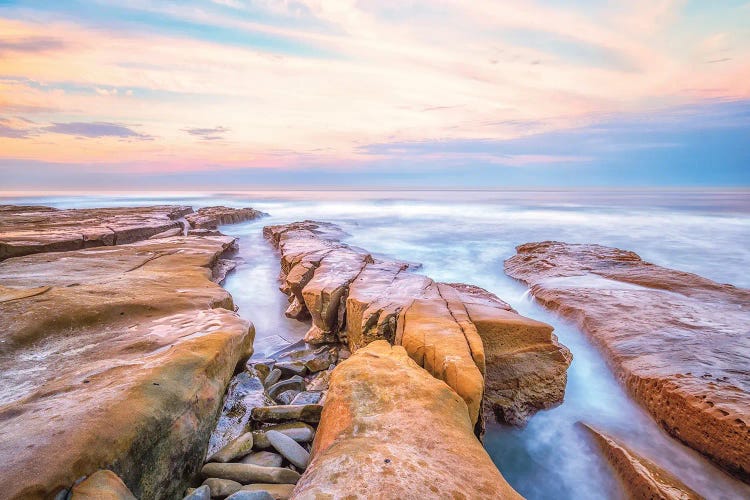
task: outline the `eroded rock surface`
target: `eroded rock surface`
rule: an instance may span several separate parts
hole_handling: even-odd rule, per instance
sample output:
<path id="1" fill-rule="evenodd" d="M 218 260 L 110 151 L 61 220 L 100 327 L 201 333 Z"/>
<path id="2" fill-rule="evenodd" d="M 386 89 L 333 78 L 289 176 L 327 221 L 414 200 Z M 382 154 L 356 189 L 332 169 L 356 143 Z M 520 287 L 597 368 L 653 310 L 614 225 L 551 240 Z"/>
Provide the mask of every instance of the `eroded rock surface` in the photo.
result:
<path id="1" fill-rule="evenodd" d="M 632 394 L 668 432 L 686 444 L 708 456 L 746 481 L 750 480 L 750 321 L 750 290 L 720 284 L 692 274 L 665 268 L 645 262 L 632 252 L 596 245 L 578 245 L 555 242 L 540 242 L 518 246 L 516 255 L 505 262 L 507 274 L 529 284 L 534 295 L 541 303 L 578 322 L 581 327 L 604 352 L 615 370 Z"/>
<path id="2" fill-rule="evenodd" d="M 401 346 L 392 346 L 383 339 L 369 344 L 338 365 L 333 371 L 326 403 L 314 443 L 311 462 L 292 494 L 294 499 L 340 498 L 521 498 L 505 481 L 473 433 L 473 424 L 466 403 L 447 385 L 418 366 Z"/>
<path id="3" fill-rule="evenodd" d="M 138 498 L 162 498 L 180 495 L 205 456 L 207 440 L 220 408 L 224 391 L 237 364 L 252 353 L 253 327 L 234 313 L 232 297 L 212 281 L 212 267 L 233 242 L 232 237 L 170 237 L 117 246 L 31 255 L 8 259 L 0 263 L 0 417 L 0 490 L 5 498 L 51 497 L 81 477 L 103 468 L 112 469 Z"/>
<path id="4" fill-rule="evenodd" d="M 185 215 L 185 219 L 189 222 L 191 228 L 198 229 L 215 229 L 220 225 L 237 223 L 255 219 L 267 214 L 249 207 L 240 209 L 221 206 L 199 208 L 196 212 Z"/>
<path id="5" fill-rule="evenodd" d="M 637 454 L 611 437 L 585 424 L 578 424 L 591 435 L 601 452 L 616 472 L 624 489 L 630 498 L 647 498 L 671 500 L 697 500 L 703 498 L 671 474 L 649 460 Z"/>
<path id="6" fill-rule="evenodd" d="M 344 341 L 352 352 L 382 338 L 403 347 L 416 362 L 456 391 L 466 401 L 472 421 L 477 422 L 484 394 L 486 403 L 501 420 L 519 425 L 536 410 L 562 402 L 570 353 L 558 344 L 550 326 L 522 318 L 506 304 L 486 291 L 475 287 L 437 283 L 427 277 L 412 272 L 414 264 L 376 259 L 365 250 L 340 243 L 344 233 L 334 224 L 306 221 L 286 225 L 265 227 L 264 232 L 281 252 L 281 289 L 289 296 L 290 305 L 286 315 L 299 319 L 312 318 L 312 326 L 305 340 L 311 343 Z M 484 343 L 490 345 L 492 366 L 487 365 L 487 353 Z M 484 378 L 485 370 L 488 374 L 486 393 Z"/>
<path id="7" fill-rule="evenodd" d="M 179 234 L 183 228 L 178 219 L 193 211 L 189 206 L 167 206 L 77 209 L 63 210 L 42 206 L 28 206 L 0 205 L 0 260 L 8 258 L 43 252 L 67 251 L 102 246 L 120 245 L 142 240 L 164 233 L 164 237 Z"/>

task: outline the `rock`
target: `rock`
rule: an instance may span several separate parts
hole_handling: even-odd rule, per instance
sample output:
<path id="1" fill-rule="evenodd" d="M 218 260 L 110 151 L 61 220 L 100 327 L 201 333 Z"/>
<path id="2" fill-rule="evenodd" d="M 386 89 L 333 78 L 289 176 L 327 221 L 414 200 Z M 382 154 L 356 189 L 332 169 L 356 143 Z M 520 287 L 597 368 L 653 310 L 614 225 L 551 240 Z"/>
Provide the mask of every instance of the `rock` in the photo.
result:
<path id="1" fill-rule="evenodd" d="M 594 439 L 601 452 L 617 473 L 624 489 L 630 498 L 654 498 L 670 500 L 695 500 L 703 498 L 671 474 L 652 462 L 636 454 L 609 436 L 604 434 L 588 425 L 578 422 L 582 427 L 587 430 Z"/>
<path id="2" fill-rule="evenodd" d="M 55 252 L 77 250 L 86 248 L 127 244 L 146 239 L 155 235 L 176 229 L 181 231 L 180 218 L 193 210 L 188 206 L 161 206 L 59 210 L 52 207 L 0 205 L 0 261 L 7 258 L 45 252 Z"/>
<path id="3" fill-rule="evenodd" d="M 188 494 L 182 500 L 210 500 L 211 496 L 211 489 L 207 486 L 201 486 L 194 489 L 188 489 Z"/>
<path id="4" fill-rule="evenodd" d="M 213 273 L 211 279 L 214 283 L 221 284 L 225 281 L 226 277 L 231 271 L 235 269 L 237 262 L 232 259 L 218 259 L 216 263 L 213 268 Z"/>
<path id="5" fill-rule="evenodd" d="M 540 303 L 577 322 L 606 355 L 615 371 L 631 393 L 671 435 L 707 456 L 745 481 L 750 481 L 750 379 L 746 367 L 750 366 L 750 337 L 747 333 L 750 290 L 719 284 L 692 274 L 665 268 L 645 262 L 634 253 L 604 246 L 541 242 L 517 246 L 517 254 L 505 262 L 506 273 L 531 285 L 531 291 Z"/>
<path id="6" fill-rule="evenodd" d="M 267 430 L 274 430 L 284 434 L 298 442 L 312 442 L 316 431 L 309 425 L 302 422 L 290 422 L 288 423 L 272 425 L 261 430 L 253 431 L 254 445 L 254 449 L 263 449 L 271 447 L 271 445 L 265 434 Z"/>
<path id="7" fill-rule="evenodd" d="M 282 392 L 289 390 L 301 391 L 305 389 L 305 382 L 303 378 L 298 376 L 294 376 L 288 379 L 280 381 L 267 388 L 267 392 L 270 397 L 275 399 Z"/>
<path id="8" fill-rule="evenodd" d="M 482 340 L 485 356 L 485 386 L 483 402 L 485 417 L 494 416 L 498 422 L 521 426 L 536 412 L 560 404 L 563 400 L 567 378 L 567 369 L 573 358 L 569 350 L 558 342 L 551 326 L 519 315 L 507 304 L 491 293 L 479 287 L 462 284 L 451 284 L 458 294 Z"/>
<path id="9" fill-rule="evenodd" d="M 252 410 L 252 418 L 257 421 L 267 423 L 282 422 L 292 420 L 296 420 L 309 423 L 318 423 L 322 409 L 321 405 L 278 405 L 274 406 L 257 407 Z"/>
<path id="10" fill-rule="evenodd" d="M 251 410 L 258 406 L 264 406 L 273 403 L 266 394 L 262 383 L 258 377 L 247 371 L 244 371 L 232 378 L 224 402 L 222 411 L 215 428 L 210 437 L 208 451 L 209 457 L 221 449 L 229 442 L 244 434 L 246 428 L 251 418 Z"/>
<path id="11" fill-rule="evenodd" d="M 4 457 L 0 473 L 0 490 L 5 497 L 47 497 L 100 468 L 111 468 L 138 498 L 175 497 L 182 494 L 206 455 L 206 442 L 235 366 L 251 354 L 254 329 L 234 313 L 231 295 L 210 280 L 212 266 L 234 240 L 228 237 L 173 237 L 127 244 L 66 252 L 40 253 L 0 261 L 0 339 L 4 355 L 0 356 L 0 421 L 0 456 Z M 13 290 L 14 300 L 6 300 L 7 290 Z"/>
<path id="12" fill-rule="evenodd" d="M 322 392 L 318 391 L 304 391 L 297 394 L 293 399 L 290 404 L 293 405 L 298 405 L 317 404 L 321 402 L 322 396 Z"/>
<path id="13" fill-rule="evenodd" d="M 74 486 L 71 491 L 71 500 L 136 500 L 136 498 L 118 476 L 113 472 L 109 470 L 99 470 L 80 483 Z"/>
<path id="14" fill-rule="evenodd" d="M 246 365 L 246 369 L 252 374 L 257 375 L 260 380 L 264 382 L 265 386 L 265 381 L 273 368 L 275 364 L 275 360 L 268 358 L 262 358 L 260 359 L 251 359 L 247 361 Z"/>
<path id="15" fill-rule="evenodd" d="M 228 497 L 228 500 L 273 500 L 274 498 L 271 494 L 265 491 L 246 491 L 242 490 Z"/>
<path id="16" fill-rule="evenodd" d="M 270 387 L 277 383 L 280 379 L 282 374 L 281 370 L 274 368 L 268 375 L 263 383 L 265 387 Z"/>
<path id="17" fill-rule="evenodd" d="M 275 366 L 282 372 L 282 376 L 290 377 L 295 375 L 299 376 L 303 376 L 307 374 L 307 368 L 304 361 L 283 361 L 282 362 L 278 362 Z"/>
<path id="18" fill-rule="evenodd" d="M 382 339 L 360 349 L 334 369 L 326 404 L 312 451 L 312 460 L 296 487 L 292 496 L 297 499 L 342 498 L 354 492 L 362 498 L 428 498 L 517 499 L 521 498 L 505 481 L 473 432 L 473 426 L 466 403 L 444 382 L 435 378 L 415 363 L 402 346 L 392 346 Z"/>
<path id="19" fill-rule="evenodd" d="M 266 436 L 272 446 L 276 450 L 291 463 L 297 467 L 304 470 L 308 465 L 310 457 L 309 453 L 303 448 L 293 439 L 277 431 L 270 430 L 266 432 Z"/>
<path id="20" fill-rule="evenodd" d="M 315 357 L 304 362 L 304 365 L 309 373 L 314 373 L 326 370 L 333 364 L 335 364 L 337 359 L 335 350 L 331 349 L 325 349 L 320 353 L 315 355 Z"/>
<path id="21" fill-rule="evenodd" d="M 211 489 L 207 486 L 201 486 L 197 488 L 189 488 L 187 493 L 183 500 L 211 500 Z"/>
<path id="22" fill-rule="evenodd" d="M 241 487 L 243 491 L 263 491 L 269 493 L 274 500 L 288 500 L 291 496 L 295 485 L 285 484 L 254 484 Z"/>
<path id="23" fill-rule="evenodd" d="M 299 394 L 299 391 L 293 390 L 286 390 L 280 394 L 276 399 L 276 401 L 283 405 L 287 405 L 291 404 L 292 400 Z"/>
<path id="24" fill-rule="evenodd" d="M 251 464 L 260 466 L 271 467 L 281 467 L 283 463 L 283 457 L 279 454 L 267 451 L 258 451 L 244 457 L 241 461 L 241 463 Z"/>
<path id="25" fill-rule="evenodd" d="M 331 369 L 322 372 L 318 372 L 315 376 L 307 385 L 307 389 L 311 391 L 323 391 L 328 389 L 329 380 L 331 372 Z"/>
<path id="26" fill-rule="evenodd" d="M 237 223 L 255 219 L 267 215 L 267 214 L 251 208 L 242 208 L 238 209 L 221 206 L 199 208 L 196 212 L 184 216 L 192 228 L 214 229 L 220 225 Z"/>
<path id="27" fill-rule="evenodd" d="M 202 485 L 204 486 L 208 486 L 210 490 L 210 496 L 213 498 L 224 498 L 240 490 L 242 486 L 240 483 L 229 479 L 207 478 Z"/>
<path id="28" fill-rule="evenodd" d="M 250 453 L 253 447 L 253 436 L 251 432 L 247 432 L 234 439 L 214 454 L 208 458 L 207 462 L 229 462 L 237 458 L 240 458 Z"/>
<path id="29" fill-rule="evenodd" d="M 232 480 L 244 484 L 257 482 L 266 483 L 276 483 L 293 484 L 297 482 L 300 476 L 298 473 L 285 468 L 271 467 L 263 467 L 251 464 L 235 463 L 209 463 L 204 465 L 201 471 L 202 476 L 207 478 L 212 477 Z"/>

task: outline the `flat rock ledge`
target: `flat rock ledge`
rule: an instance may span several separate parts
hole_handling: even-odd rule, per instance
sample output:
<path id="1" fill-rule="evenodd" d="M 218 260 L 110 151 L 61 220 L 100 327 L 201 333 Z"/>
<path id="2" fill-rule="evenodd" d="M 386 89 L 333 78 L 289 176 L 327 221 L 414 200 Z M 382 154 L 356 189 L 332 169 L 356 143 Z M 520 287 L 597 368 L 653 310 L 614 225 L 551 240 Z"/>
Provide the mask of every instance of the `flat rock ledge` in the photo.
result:
<path id="1" fill-rule="evenodd" d="M 671 474 L 649 460 L 637 454 L 615 439 L 588 425 L 579 422 L 580 426 L 588 432 L 595 442 L 600 451 L 615 471 L 624 489 L 630 498 L 647 498 L 671 500 L 698 500 L 703 498 Z"/>
<path id="2" fill-rule="evenodd" d="M 185 215 L 185 218 L 193 229 L 215 229 L 220 225 L 233 224 L 256 219 L 267 215 L 266 213 L 250 208 L 241 208 L 239 209 L 221 206 L 199 208 L 196 212 Z"/>
<path id="3" fill-rule="evenodd" d="M 59 246 L 46 247 L 44 232 L 44 225 L 39 225 L 32 254 L 0 261 L 0 417 L 0 489 L 4 498 L 53 498 L 102 468 L 112 470 L 137 498 L 175 498 L 181 495 L 202 464 L 226 388 L 237 366 L 252 354 L 253 326 L 235 313 L 231 296 L 216 283 L 216 266 L 233 247 L 235 239 L 224 236 L 171 236 L 112 246 L 65 251 Z M 185 211 L 174 207 L 163 211 L 166 226 L 179 223 L 169 218 Z M 91 226 L 82 221 L 78 235 L 99 224 L 95 216 Z M 132 233 L 143 239 L 161 227 Z M 126 223 L 112 215 L 111 227 L 125 227 Z M 130 209 L 124 209 L 126 222 L 137 219 Z M 148 228 L 153 215 L 143 215 Z M 64 230 L 73 235 L 72 224 Z M 47 248 L 53 253 L 38 253 Z"/>
<path id="4" fill-rule="evenodd" d="M 325 405 L 312 450 L 312 460 L 297 484 L 291 497 L 295 499 L 344 498 L 435 498 L 510 499 L 521 498 L 504 479 L 473 433 L 473 424 L 466 403 L 447 385 L 416 364 L 402 346 L 392 346 L 384 340 L 370 343 L 339 364 L 332 373 Z"/>
<path id="5" fill-rule="evenodd" d="M 537 410 L 559 404 L 563 399 L 567 368 L 572 358 L 568 350 L 558 343 L 551 326 L 522 317 L 503 301 L 485 290 L 468 285 L 437 283 L 427 277 L 411 272 L 414 264 L 377 259 L 364 250 L 340 242 L 344 234 L 339 227 L 328 223 L 306 221 L 264 228 L 264 234 L 281 252 L 281 290 L 289 296 L 290 304 L 286 316 L 302 320 L 311 318 L 312 325 L 304 340 L 311 343 L 344 342 L 353 353 L 373 341 L 382 339 L 403 347 L 416 362 L 437 378 L 446 382 L 467 404 L 471 421 L 477 423 L 483 403 L 488 413 L 507 423 L 522 424 Z"/>
<path id="6" fill-rule="evenodd" d="M 704 454 L 744 481 L 750 482 L 750 290 L 714 282 L 696 275 L 661 267 L 644 261 L 635 253 L 598 245 L 579 245 L 548 241 L 518 246 L 516 255 L 504 262 L 507 274 L 528 284 L 537 300 L 546 306 L 577 322 L 605 354 L 613 368 L 635 399 L 641 403 L 664 429 L 682 442 Z"/>

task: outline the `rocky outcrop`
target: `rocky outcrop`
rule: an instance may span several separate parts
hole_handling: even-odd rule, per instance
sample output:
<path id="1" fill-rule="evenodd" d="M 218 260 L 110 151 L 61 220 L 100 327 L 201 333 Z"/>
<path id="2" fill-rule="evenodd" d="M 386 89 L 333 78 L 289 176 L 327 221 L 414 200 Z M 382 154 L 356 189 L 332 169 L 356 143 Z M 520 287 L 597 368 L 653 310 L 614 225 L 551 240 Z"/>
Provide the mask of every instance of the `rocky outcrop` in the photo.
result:
<path id="1" fill-rule="evenodd" d="M 505 262 L 507 274 L 530 284 L 533 295 L 543 304 L 578 322 L 581 327 L 605 353 L 614 369 L 631 393 L 671 435 L 714 460 L 746 481 L 750 480 L 750 337 L 747 330 L 750 319 L 750 291 L 717 283 L 695 275 L 661 267 L 645 262 L 634 253 L 597 245 L 578 245 L 555 242 L 521 244 L 516 255 Z"/>
<path id="2" fill-rule="evenodd" d="M 13 257 L 45 252 L 67 251 L 102 246 L 122 245 L 146 239 L 162 233 L 173 236 L 175 230 L 181 231 L 182 227 L 178 219 L 193 211 L 191 207 L 183 206 L 163 206 L 59 210 L 51 207 L 33 206 L 0 205 L 0 260 Z"/>
<path id="3" fill-rule="evenodd" d="M 266 227 L 263 231 L 281 252 L 281 289 L 289 296 L 290 305 L 286 315 L 299 319 L 312 318 L 312 326 L 305 339 L 308 343 L 345 341 L 352 352 L 382 338 L 403 347 L 416 362 L 456 391 L 466 401 L 472 421 L 477 422 L 484 394 L 485 405 L 503 421 L 520 425 L 536 410 L 558 404 L 562 401 L 570 355 L 566 348 L 558 344 L 550 326 L 521 317 L 506 304 L 485 290 L 475 287 L 437 283 L 427 277 L 413 273 L 414 264 L 376 259 L 364 250 L 341 243 L 343 232 L 336 225 L 307 221 L 287 225 Z M 488 365 L 488 353 L 493 364 Z M 483 378 L 487 372 L 487 387 Z"/>
<path id="4" fill-rule="evenodd" d="M 253 327 L 235 314 L 231 296 L 212 281 L 212 268 L 234 241 L 227 237 L 185 237 L 179 236 L 76 251 L 37 254 L 8 259 L 0 263 L 0 417 L 0 489 L 4 498 L 49 498 L 81 477 L 103 468 L 112 469 L 138 498 L 169 498 L 181 494 L 202 463 L 210 433 L 221 406 L 224 391 L 237 364 L 252 353 Z"/>
<path id="5" fill-rule="evenodd" d="M 467 405 L 448 385 L 432 376 L 413 361 L 402 347 L 380 340 L 369 344 L 338 365 L 332 374 L 326 403 L 312 450 L 312 460 L 292 494 L 294 499 L 340 498 L 355 495 L 359 498 L 521 498 L 505 481 L 473 433 L 473 425 Z"/>
<path id="6" fill-rule="evenodd" d="M 578 424 L 591 435 L 600 451 L 617 474 L 623 488 L 627 493 L 629 498 L 659 499 L 670 500 L 697 500 L 703 498 L 671 474 L 649 460 L 637 454 L 611 437 L 586 424 Z"/>
<path id="7" fill-rule="evenodd" d="M 185 215 L 185 218 L 193 229 L 215 229 L 220 225 L 238 223 L 258 218 L 267 215 L 267 214 L 249 207 L 239 209 L 221 206 L 199 208 L 196 212 Z"/>

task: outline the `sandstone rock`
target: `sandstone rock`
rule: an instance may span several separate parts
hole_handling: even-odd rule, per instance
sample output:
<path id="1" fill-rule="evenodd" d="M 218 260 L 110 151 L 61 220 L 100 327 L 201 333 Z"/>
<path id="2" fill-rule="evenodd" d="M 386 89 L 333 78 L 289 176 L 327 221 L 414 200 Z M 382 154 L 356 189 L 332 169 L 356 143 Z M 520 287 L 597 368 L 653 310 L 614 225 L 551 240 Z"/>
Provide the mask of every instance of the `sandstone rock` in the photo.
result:
<path id="1" fill-rule="evenodd" d="M 174 237 L 129 244 L 67 252 L 38 254 L 8 259 L 0 263 L 0 298 L 9 290 L 15 290 L 13 300 L 1 299 L 0 318 L 3 351 L 0 355 L 0 456 L 4 456 L 0 476 L 0 491 L 9 498 L 48 496 L 101 468 L 112 468 L 137 497 L 174 496 L 182 493 L 206 454 L 206 441 L 234 367 L 252 352 L 253 329 L 233 312 L 233 301 L 227 292 L 210 281 L 211 267 L 233 240 L 227 237 Z M 20 298 L 18 290 L 33 290 Z"/>
<path id="2" fill-rule="evenodd" d="M 494 295 L 479 287 L 462 284 L 451 284 L 458 294 L 483 343 L 486 367 L 484 400 L 485 416 L 494 415 L 497 421 L 514 425 L 524 425 L 530 416 L 537 411 L 560 404 L 563 400 L 567 378 L 566 371 L 572 360 L 572 355 L 569 350 L 558 342 L 551 326 L 519 315 L 510 306 Z"/>
<path id="3" fill-rule="evenodd" d="M 251 432 L 248 432 L 243 434 L 231 441 L 218 451 L 208 458 L 208 462 L 229 462 L 237 458 L 240 458 L 250 453 L 253 447 L 253 436 Z"/>
<path id="4" fill-rule="evenodd" d="M 266 432 L 266 436 L 272 447 L 291 463 L 297 467 L 304 470 L 308 465 L 310 457 L 309 453 L 303 448 L 293 439 L 278 431 L 270 430 Z"/>
<path id="5" fill-rule="evenodd" d="M 202 476 L 207 478 L 212 477 L 232 480 L 244 484 L 256 482 L 265 483 L 276 483 L 293 484 L 297 482 L 300 476 L 298 473 L 285 468 L 269 467 L 264 467 L 250 464 L 236 463 L 209 463 L 204 465 L 201 471 Z"/>
<path id="6" fill-rule="evenodd" d="M 301 391 L 305 389 L 305 382 L 303 378 L 298 376 L 294 376 L 288 379 L 280 381 L 267 388 L 267 392 L 270 397 L 275 399 L 280 393 L 289 390 Z"/>
<path id="7" fill-rule="evenodd" d="M 231 379 L 221 414 L 209 440 L 208 455 L 212 455 L 231 441 L 243 435 L 251 417 L 251 412 L 253 408 L 273 403 L 266 394 L 262 383 L 258 377 L 247 371 L 244 371 Z"/>
<path id="8" fill-rule="evenodd" d="M 236 493 L 227 498 L 230 500 L 273 500 L 274 498 L 271 494 L 267 492 L 262 490 L 256 491 L 248 491 L 244 490 Z"/>
<path id="9" fill-rule="evenodd" d="M 624 489 L 630 498 L 654 498 L 670 500 L 696 500 L 703 498 L 685 485 L 671 474 L 652 462 L 636 454 L 614 439 L 587 425 L 578 423 L 592 435 L 602 453 L 617 473 Z"/>
<path id="10" fill-rule="evenodd" d="M 279 454 L 267 451 L 258 451 L 244 457 L 241 461 L 241 463 L 251 464 L 260 466 L 271 467 L 281 467 L 283 463 L 283 457 Z"/>
<path id="11" fill-rule="evenodd" d="M 263 384 L 266 387 L 270 387 L 277 383 L 280 379 L 282 374 L 281 370 L 274 368 L 269 374 L 264 381 Z"/>
<path id="12" fill-rule="evenodd" d="M 307 374 L 307 368 L 304 361 L 284 361 L 276 363 L 275 367 L 281 370 L 283 376 L 295 376 L 293 375 L 303 376 Z"/>
<path id="13" fill-rule="evenodd" d="M 210 500 L 211 496 L 211 492 L 209 486 L 201 486 L 194 489 L 188 489 L 188 493 L 182 500 Z"/>
<path id="14" fill-rule="evenodd" d="M 342 498 L 354 491 L 363 498 L 521 498 L 505 481 L 473 433 L 473 426 L 466 403 L 447 385 L 418 366 L 401 346 L 392 346 L 382 339 L 360 349 L 349 359 L 339 364 L 333 372 L 329 394 L 313 447 L 311 463 L 294 490 L 293 499 Z"/>
<path id="15" fill-rule="evenodd" d="M 297 394 L 291 402 L 290 404 L 295 405 L 317 404 L 321 401 L 323 393 L 319 391 L 305 391 Z"/>
<path id="16" fill-rule="evenodd" d="M 192 228 L 196 228 L 215 229 L 217 226 L 222 225 L 242 222 L 255 219 L 267 215 L 252 208 L 243 208 L 239 209 L 219 206 L 199 208 L 196 212 L 185 215 L 185 218 L 189 223 Z"/>
<path id="17" fill-rule="evenodd" d="M 274 500 L 286 500 L 290 498 L 295 485 L 287 484 L 264 484 L 260 483 L 245 486 L 241 489 L 244 491 L 263 491 L 269 493 Z"/>
<path id="18" fill-rule="evenodd" d="M 604 352 L 614 369 L 631 393 L 669 433 L 689 446 L 703 453 L 746 481 L 750 481 L 750 369 L 750 336 L 748 332 L 750 291 L 716 283 L 692 274 L 660 267 L 643 261 L 634 253 L 597 245 L 577 245 L 553 242 L 523 244 L 517 248 L 517 255 L 506 261 L 505 267 L 508 274 L 529 284 L 532 292 L 539 302 L 578 322 L 581 327 Z"/>
<path id="19" fill-rule="evenodd" d="M 109 470 L 99 470 L 80 483 L 74 486 L 71 491 L 71 500 L 136 500 L 136 498 L 118 476 L 113 472 Z"/>
<path id="20" fill-rule="evenodd" d="M 326 370 L 332 365 L 336 363 L 336 353 L 334 349 L 324 349 L 323 351 L 317 354 L 311 359 L 304 362 L 304 365 L 307 371 L 314 373 Z"/>
<path id="21" fill-rule="evenodd" d="M 271 445 L 265 434 L 267 430 L 274 430 L 283 433 L 298 442 L 312 442 L 316 431 L 309 425 L 302 422 L 290 422 L 288 423 L 272 425 L 261 430 L 253 431 L 255 449 L 263 449 L 271 447 Z"/>
<path id="22" fill-rule="evenodd" d="M 154 235 L 175 229 L 182 229 L 178 219 L 193 210 L 188 206 L 164 206 L 59 210 L 52 207 L 0 205 L 0 260 L 37 253 L 67 251 L 95 247 L 127 244 L 146 239 Z"/>
<path id="23" fill-rule="evenodd" d="M 277 405 L 273 406 L 257 407 L 252 410 L 252 418 L 257 421 L 267 423 L 273 423 L 294 420 L 310 423 L 318 423 L 322 409 L 321 405 Z"/>
<path id="24" fill-rule="evenodd" d="M 275 365 L 275 360 L 268 358 L 264 358 L 260 359 L 251 359 L 246 362 L 246 370 L 250 372 L 252 375 L 256 375 L 264 384 L 268 376 Z"/>
<path id="25" fill-rule="evenodd" d="M 208 486 L 210 490 L 210 496 L 213 498 L 224 498 L 240 490 L 243 485 L 238 482 L 228 479 L 208 478 L 203 482 L 202 486 Z"/>

